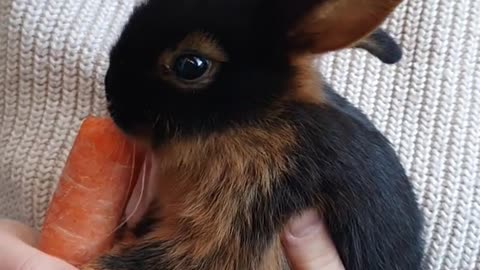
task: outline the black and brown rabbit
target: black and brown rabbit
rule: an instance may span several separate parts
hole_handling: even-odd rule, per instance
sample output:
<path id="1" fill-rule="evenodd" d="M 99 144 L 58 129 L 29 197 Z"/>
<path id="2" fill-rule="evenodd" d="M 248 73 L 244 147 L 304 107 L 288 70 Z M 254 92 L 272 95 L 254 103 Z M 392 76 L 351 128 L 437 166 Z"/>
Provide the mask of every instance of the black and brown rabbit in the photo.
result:
<path id="1" fill-rule="evenodd" d="M 153 153 L 152 170 L 154 199 L 135 238 L 122 239 L 113 250 L 84 268 L 99 270 L 235 270 L 273 270 L 288 269 L 282 251 L 279 236 L 287 221 L 307 209 L 316 208 L 326 221 L 333 240 L 347 270 L 420 270 L 423 254 L 422 228 L 423 219 L 411 185 L 390 143 L 363 114 L 325 84 L 312 63 L 316 55 L 346 48 L 358 47 L 366 49 L 386 63 L 393 63 L 399 59 L 400 53 L 385 32 L 376 29 L 402 0 L 208 0 L 149 0 L 136 9 L 111 52 L 110 64 L 106 79 L 106 90 L 111 116 L 126 134 L 148 146 Z"/>

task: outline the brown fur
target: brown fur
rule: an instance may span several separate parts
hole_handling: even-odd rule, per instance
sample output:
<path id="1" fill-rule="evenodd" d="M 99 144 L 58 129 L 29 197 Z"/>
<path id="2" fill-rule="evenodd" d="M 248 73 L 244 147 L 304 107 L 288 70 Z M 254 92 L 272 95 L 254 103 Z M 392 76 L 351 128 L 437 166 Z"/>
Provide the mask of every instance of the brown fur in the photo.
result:
<path id="1" fill-rule="evenodd" d="M 179 43 L 176 49 L 177 51 L 181 51 L 187 49 L 193 49 L 198 51 L 204 54 L 209 58 L 218 62 L 228 62 L 228 57 L 224 51 L 214 38 L 210 35 L 206 33 L 198 32 L 194 32 L 189 35 Z"/>
<path id="2" fill-rule="evenodd" d="M 402 1 L 400 0 L 387 0 L 383 1 L 369 0 L 329 0 L 320 4 L 307 16 L 297 26 L 290 34 L 293 41 L 307 45 L 312 53 L 317 54 L 349 47 L 357 41 L 363 38 L 381 24 L 385 19 Z"/>
<path id="3" fill-rule="evenodd" d="M 160 240 L 182 239 L 186 234 L 197 240 L 178 245 L 172 252 L 172 256 L 179 257 L 188 253 L 190 257 L 202 258 L 216 249 L 223 243 L 231 247 L 224 252 L 231 252 L 230 257 L 240 253 L 234 229 L 234 218 L 240 213 L 248 217 L 249 212 L 241 213 L 247 209 L 244 199 L 254 196 L 256 192 L 269 193 L 271 181 L 288 169 L 288 161 L 285 156 L 285 152 L 294 144 L 294 132 L 290 127 L 286 126 L 276 134 L 271 134 L 263 130 L 255 128 L 245 128 L 229 131 L 225 134 L 217 134 L 203 138 L 197 138 L 189 140 L 182 139 L 174 142 L 162 148 L 156 155 L 155 164 L 158 164 L 158 178 L 161 182 L 158 188 L 158 202 L 162 209 L 162 218 L 164 225 L 154 233 L 155 239 Z M 188 222 L 187 227 L 183 228 L 184 222 Z M 237 196 L 242 193 L 242 197 Z"/>
<path id="4" fill-rule="evenodd" d="M 291 82 L 291 92 L 290 90 L 284 98 L 289 99 L 302 103 L 307 103 L 320 104 L 323 102 L 322 87 L 322 82 L 317 70 L 315 70 L 314 62 L 315 58 L 311 55 L 305 54 L 293 54 L 290 56 L 292 65 L 295 68 L 296 74 Z"/>
<path id="5" fill-rule="evenodd" d="M 286 153 L 296 144 L 295 132 L 291 126 L 284 124 L 273 133 L 254 127 L 241 127 L 201 138 L 182 139 L 178 138 L 156 151 L 153 163 L 153 177 L 158 181 L 155 187 L 156 193 L 153 207 L 158 207 L 157 216 L 162 221 L 146 238 L 176 243 L 167 253 L 178 262 L 185 258 L 199 261 L 221 250 L 221 256 L 215 260 L 213 269 L 237 270 L 243 262 L 237 256 L 243 252 L 240 243 L 240 236 L 235 229 L 235 218 L 242 216 L 249 218 L 249 201 L 258 193 L 268 194 L 273 181 L 277 178 L 291 166 Z M 252 269 L 266 270 L 281 269 L 283 258 L 279 239 L 275 239 L 274 243 L 261 263 L 264 266 L 251 265 Z M 270 120 L 278 122 L 275 116 L 282 107 L 278 107 L 277 112 L 272 111 Z M 185 261 L 185 269 L 192 263 Z M 182 263 L 178 263 L 178 270 L 182 269 Z"/>

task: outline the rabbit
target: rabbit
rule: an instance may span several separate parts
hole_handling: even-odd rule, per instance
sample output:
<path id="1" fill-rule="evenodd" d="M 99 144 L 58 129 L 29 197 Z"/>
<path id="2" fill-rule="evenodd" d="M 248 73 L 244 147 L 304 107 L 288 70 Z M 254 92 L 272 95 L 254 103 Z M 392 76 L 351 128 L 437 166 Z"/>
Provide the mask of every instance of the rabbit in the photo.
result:
<path id="1" fill-rule="evenodd" d="M 105 90 L 110 116 L 122 132 L 152 152 L 151 171 L 153 200 L 137 228 L 119 238 L 113 249 L 80 269 L 87 270 L 235 270 L 271 270 L 290 269 L 282 251 L 280 235 L 287 221 L 308 209 L 315 209 L 324 219 L 346 270 L 421 270 L 424 246 L 422 236 L 424 219 L 411 183 L 390 142 L 361 111 L 335 92 L 324 80 L 313 65 L 314 59 L 326 53 L 355 48 L 364 49 L 386 64 L 396 63 L 401 57 L 401 50 L 380 26 L 402 1 L 398 0 L 241 0 L 237 1 L 149 0 L 136 7 L 111 50 L 105 80 Z"/>

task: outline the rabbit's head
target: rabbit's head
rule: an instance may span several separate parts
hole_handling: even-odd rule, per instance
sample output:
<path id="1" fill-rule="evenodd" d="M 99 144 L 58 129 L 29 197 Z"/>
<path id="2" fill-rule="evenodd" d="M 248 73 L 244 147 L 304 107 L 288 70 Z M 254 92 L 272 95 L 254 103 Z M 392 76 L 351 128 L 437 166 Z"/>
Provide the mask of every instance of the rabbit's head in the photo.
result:
<path id="1" fill-rule="evenodd" d="M 289 99 L 293 101 L 318 103 L 322 102 L 319 80 L 311 63 L 313 56 L 350 47 L 365 48 L 385 62 L 397 61 L 399 56 L 394 43 L 385 32 L 376 29 L 402 0 L 226 0 L 150 0 L 136 8 L 112 50 L 105 84 L 110 113 L 117 124 L 128 134 L 149 139 L 149 143 L 160 143 L 167 138 L 215 131 L 261 119 L 262 115 L 274 113 L 272 109 L 282 100 Z M 395 54 L 388 53 L 393 48 Z"/>

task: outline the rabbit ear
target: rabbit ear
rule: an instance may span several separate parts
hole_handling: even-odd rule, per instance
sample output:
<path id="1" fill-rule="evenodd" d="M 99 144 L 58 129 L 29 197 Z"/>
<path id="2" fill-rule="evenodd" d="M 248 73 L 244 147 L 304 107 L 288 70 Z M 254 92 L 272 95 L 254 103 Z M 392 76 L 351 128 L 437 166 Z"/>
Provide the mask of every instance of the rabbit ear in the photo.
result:
<path id="1" fill-rule="evenodd" d="M 374 56 L 384 63 L 389 64 L 394 64 L 400 61 L 402 57 L 403 53 L 401 48 L 394 38 L 382 29 L 377 29 L 371 34 L 354 45 L 354 48 L 363 49 L 367 51 Z"/>
<path id="2" fill-rule="evenodd" d="M 322 0 L 312 10 L 293 27 L 289 34 L 290 41 L 298 47 L 317 54 L 349 47 L 368 35 L 378 27 L 403 0 Z"/>

